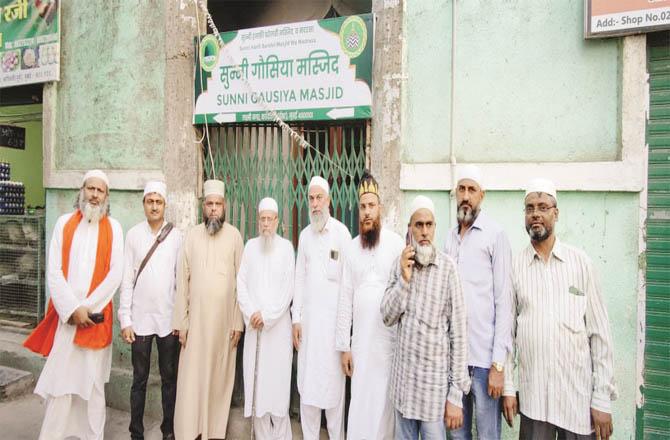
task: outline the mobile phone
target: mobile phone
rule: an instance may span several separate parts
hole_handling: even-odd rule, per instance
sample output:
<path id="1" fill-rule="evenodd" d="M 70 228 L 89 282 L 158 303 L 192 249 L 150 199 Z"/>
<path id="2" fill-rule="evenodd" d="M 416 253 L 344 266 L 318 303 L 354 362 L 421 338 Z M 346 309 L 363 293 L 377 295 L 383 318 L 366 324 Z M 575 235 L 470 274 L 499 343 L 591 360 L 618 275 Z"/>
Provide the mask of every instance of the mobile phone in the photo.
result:
<path id="1" fill-rule="evenodd" d="M 406 244 L 407 246 L 411 244 L 410 228 L 408 225 L 406 236 Z"/>
<path id="2" fill-rule="evenodd" d="M 101 311 L 100 313 L 89 313 L 89 317 L 94 323 L 98 324 L 104 322 L 104 315 Z"/>

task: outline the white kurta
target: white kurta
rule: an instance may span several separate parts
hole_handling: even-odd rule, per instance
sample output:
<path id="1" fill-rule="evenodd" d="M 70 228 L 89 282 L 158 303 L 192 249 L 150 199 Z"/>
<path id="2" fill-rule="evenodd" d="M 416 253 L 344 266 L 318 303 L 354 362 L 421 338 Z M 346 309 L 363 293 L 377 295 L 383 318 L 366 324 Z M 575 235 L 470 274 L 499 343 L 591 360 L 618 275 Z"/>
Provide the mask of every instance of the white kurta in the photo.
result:
<path id="1" fill-rule="evenodd" d="M 47 281 L 51 299 L 59 317 L 59 321 L 52 348 L 36 386 L 35 393 L 45 398 L 76 394 L 85 400 L 89 400 L 94 384 L 103 389 L 110 376 L 112 345 L 96 350 L 79 347 L 73 342 L 77 326 L 67 324 L 67 320 L 79 306 L 89 307 L 92 312 L 101 312 L 113 297 L 121 281 L 123 266 L 123 233 L 120 224 L 114 219 L 110 218 L 113 235 L 110 269 L 106 277 L 90 296 L 87 296 L 94 270 L 98 236 L 98 223 L 89 223 L 85 220 L 81 221 L 75 231 L 70 252 L 68 281 L 64 277 L 62 271 L 62 255 L 63 229 L 72 214 L 62 215 L 56 222 L 49 248 L 47 274 Z"/>
<path id="2" fill-rule="evenodd" d="M 292 323 L 302 323 L 302 340 L 298 355 L 298 377 L 297 382 L 302 404 L 308 405 L 324 409 L 333 408 L 339 404 L 344 391 L 345 377 L 340 366 L 340 354 L 335 348 L 335 332 L 339 292 L 342 274 L 343 253 L 351 241 L 351 236 L 345 225 L 330 217 L 323 231 L 318 232 L 310 225 L 301 232 L 299 242 L 295 276 L 295 289 L 292 310 Z"/>
<path id="3" fill-rule="evenodd" d="M 257 311 L 261 312 L 264 324 L 261 334 L 257 379 L 255 417 L 261 417 L 269 413 L 273 416 L 282 417 L 288 415 L 293 350 L 291 320 L 289 312 L 289 306 L 293 296 L 294 253 L 292 243 L 276 235 L 273 249 L 267 253 L 263 251 L 261 238 L 250 239 L 245 246 L 237 278 L 237 289 L 238 301 L 246 326 L 243 359 L 245 402 L 244 416 L 249 418 L 252 414 L 252 405 L 256 346 L 258 331 L 249 325 L 250 316 Z"/>
<path id="4" fill-rule="evenodd" d="M 394 438 L 394 409 L 388 393 L 388 386 L 397 326 L 387 327 L 383 323 L 380 307 L 393 265 L 405 246 L 404 240 L 397 234 L 386 229 L 382 229 L 378 245 L 373 249 L 363 249 L 359 235 L 352 242 L 345 255 L 345 261 L 342 286 L 339 300 L 336 339 L 336 349 L 341 352 L 352 351 L 353 370 L 347 434 L 348 440 L 377 439 L 382 440 Z M 350 335 L 353 322 L 353 336 Z"/>

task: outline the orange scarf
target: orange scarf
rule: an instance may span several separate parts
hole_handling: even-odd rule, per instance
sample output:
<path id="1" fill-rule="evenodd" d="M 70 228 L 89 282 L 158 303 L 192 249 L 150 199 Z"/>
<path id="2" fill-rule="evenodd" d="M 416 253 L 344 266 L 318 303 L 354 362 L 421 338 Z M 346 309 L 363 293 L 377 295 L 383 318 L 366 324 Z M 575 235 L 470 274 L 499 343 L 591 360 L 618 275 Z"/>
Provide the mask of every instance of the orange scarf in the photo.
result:
<path id="1" fill-rule="evenodd" d="M 112 340 L 113 311 L 112 300 L 103 308 L 104 322 L 87 328 L 77 327 L 74 342 L 78 346 L 91 349 L 99 349 L 108 346 Z M 95 265 L 87 298 L 106 277 L 110 268 L 113 233 L 109 219 L 106 215 L 99 223 L 99 227 Z M 51 351 L 59 319 L 58 315 L 50 299 L 45 317 L 23 343 L 24 346 L 34 352 L 47 356 Z M 62 260 L 62 271 L 66 281 L 68 276 L 70 252 L 75 230 L 83 217 L 78 209 L 70 218 L 65 225 L 63 231 Z"/>

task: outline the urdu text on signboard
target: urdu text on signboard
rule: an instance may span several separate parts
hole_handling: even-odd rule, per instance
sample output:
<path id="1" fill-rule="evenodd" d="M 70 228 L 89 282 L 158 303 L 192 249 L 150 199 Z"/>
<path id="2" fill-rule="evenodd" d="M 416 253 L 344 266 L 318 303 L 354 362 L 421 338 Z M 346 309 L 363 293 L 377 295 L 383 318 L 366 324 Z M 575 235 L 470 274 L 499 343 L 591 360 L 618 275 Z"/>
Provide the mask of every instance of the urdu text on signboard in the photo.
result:
<path id="1" fill-rule="evenodd" d="M 619 36 L 670 29 L 670 0 L 585 0 L 585 38 Z"/>
<path id="2" fill-rule="evenodd" d="M 59 0 L 0 0 L 0 87 L 14 86 L 58 80 L 60 71 L 59 66 Z"/>
<path id="3" fill-rule="evenodd" d="M 298 121 L 370 118 L 372 99 L 372 57 L 373 35 L 372 14 L 352 16 L 279 25 L 221 33 L 226 46 L 220 47 L 214 35 L 207 35 L 200 42 L 196 63 L 194 124 L 273 121 L 273 116 L 266 110 L 274 109 L 283 120 Z"/>

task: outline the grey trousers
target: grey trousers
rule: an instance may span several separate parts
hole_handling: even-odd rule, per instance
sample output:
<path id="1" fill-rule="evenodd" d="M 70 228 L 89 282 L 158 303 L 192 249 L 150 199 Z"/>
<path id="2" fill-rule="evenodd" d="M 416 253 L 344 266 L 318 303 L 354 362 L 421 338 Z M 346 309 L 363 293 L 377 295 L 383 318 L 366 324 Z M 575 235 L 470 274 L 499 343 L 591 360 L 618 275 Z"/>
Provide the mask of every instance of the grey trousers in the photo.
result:
<path id="1" fill-rule="evenodd" d="M 519 436 L 519 440 L 595 440 L 596 438 L 595 434 L 585 435 L 576 434 L 544 421 L 539 421 L 529 418 L 520 413 L 521 421 Z"/>

